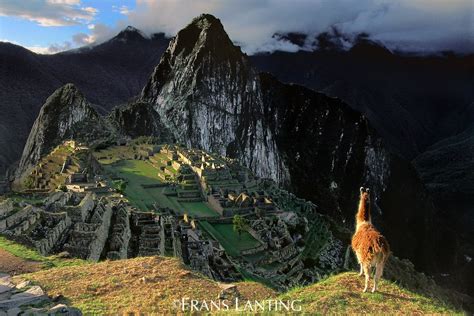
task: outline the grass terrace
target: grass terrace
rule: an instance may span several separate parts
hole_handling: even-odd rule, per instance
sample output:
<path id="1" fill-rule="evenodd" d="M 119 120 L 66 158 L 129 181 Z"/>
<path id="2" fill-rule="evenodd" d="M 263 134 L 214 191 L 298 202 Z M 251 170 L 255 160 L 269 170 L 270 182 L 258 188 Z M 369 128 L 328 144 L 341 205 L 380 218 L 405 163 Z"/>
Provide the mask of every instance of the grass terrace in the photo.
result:
<path id="1" fill-rule="evenodd" d="M 242 232 L 241 236 L 234 230 L 232 224 L 213 224 L 206 221 L 200 221 L 199 224 L 201 228 L 214 238 L 219 241 L 229 255 L 234 256 L 239 256 L 241 251 L 251 249 L 259 246 L 261 244 L 247 232 Z"/>

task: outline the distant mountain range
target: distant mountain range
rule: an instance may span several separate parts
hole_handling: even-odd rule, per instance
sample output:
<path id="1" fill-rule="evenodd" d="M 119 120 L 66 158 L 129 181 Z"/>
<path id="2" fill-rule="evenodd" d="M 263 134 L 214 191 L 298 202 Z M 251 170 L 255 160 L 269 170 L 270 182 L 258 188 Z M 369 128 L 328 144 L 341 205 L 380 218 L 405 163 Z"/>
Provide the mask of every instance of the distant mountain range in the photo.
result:
<path id="1" fill-rule="evenodd" d="M 126 102 L 139 94 L 149 76 L 159 60 L 169 41 L 163 34 L 156 34 L 150 37 L 144 37 L 136 28 L 128 27 L 113 38 L 106 42 L 96 46 L 86 47 L 51 55 L 42 55 L 36 54 L 22 47 L 10 43 L 0 42 L 0 149 L 0 175 L 4 173 L 9 166 L 20 158 L 22 150 L 34 121 L 47 97 L 53 93 L 56 89 L 67 83 L 73 83 L 83 91 L 89 100 L 100 113 L 107 113 L 115 106 Z"/>

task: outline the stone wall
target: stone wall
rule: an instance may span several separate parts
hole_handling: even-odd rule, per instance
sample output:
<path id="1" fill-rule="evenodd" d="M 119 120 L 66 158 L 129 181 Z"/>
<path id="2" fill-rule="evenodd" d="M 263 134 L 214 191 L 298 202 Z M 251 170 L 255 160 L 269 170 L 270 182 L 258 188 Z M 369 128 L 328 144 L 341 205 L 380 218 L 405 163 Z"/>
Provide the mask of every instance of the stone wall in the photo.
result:
<path id="1" fill-rule="evenodd" d="M 117 206 L 113 207 L 113 212 L 114 224 L 111 230 L 108 242 L 109 244 L 109 248 L 107 254 L 107 258 L 112 260 L 121 259 L 126 259 L 128 256 L 128 249 L 131 236 L 130 219 L 130 212 L 128 208 L 125 204 L 119 203 Z"/>
<path id="2" fill-rule="evenodd" d="M 56 246 L 57 242 L 61 239 L 63 233 L 69 228 L 71 224 L 71 219 L 67 215 L 67 213 L 61 213 L 59 214 L 50 214 L 46 215 L 47 216 L 55 216 L 60 218 L 58 223 L 51 230 L 50 228 L 46 234 L 46 237 L 38 241 L 32 241 L 35 247 L 41 254 L 45 256 L 50 254 L 52 249 Z M 45 216 L 43 211 L 42 216 Z"/>
<path id="3" fill-rule="evenodd" d="M 95 232 L 95 238 L 89 247 L 90 253 L 87 259 L 93 261 L 97 261 L 99 260 L 104 247 L 106 241 L 108 237 L 111 219 L 112 213 L 112 209 L 109 205 L 105 205 L 102 207 L 97 206 L 95 210 L 93 215 L 97 215 L 102 221 L 96 224 L 100 224 Z"/>
<path id="4" fill-rule="evenodd" d="M 20 235 L 24 232 L 28 230 L 31 226 L 35 224 L 37 220 L 40 216 L 39 209 L 29 205 L 15 212 L 13 210 L 6 214 L 4 214 L 4 218 L 0 221 L 0 232 L 4 232 L 9 230 L 15 235 Z"/>

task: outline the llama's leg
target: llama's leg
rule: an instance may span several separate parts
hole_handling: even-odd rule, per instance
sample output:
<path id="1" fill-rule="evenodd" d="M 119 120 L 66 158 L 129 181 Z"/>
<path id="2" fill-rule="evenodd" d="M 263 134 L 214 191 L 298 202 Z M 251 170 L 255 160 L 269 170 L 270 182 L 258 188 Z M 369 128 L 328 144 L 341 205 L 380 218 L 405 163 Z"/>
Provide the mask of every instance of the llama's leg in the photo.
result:
<path id="1" fill-rule="evenodd" d="M 363 290 L 363 292 L 367 292 L 368 286 L 370 275 L 370 264 L 364 264 L 363 267 L 364 272 L 365 276 L 365 286 Z"/>
<path id="2" fill-rule="evenodd" d="M 362 265 L 360 257 L 358 253 L 356 253 L 356 255 L 358 262 L 360 266 L 360 269 L 359 276 L 362 276 L 363 272 L 363 265 Z"/>
<path id="3" fill-rule="evenodd" d="M 376 265 L 376 270 L 374 278 L 374 285 L 372 291 L 373 292 L 375 292 L 377 289 L 378 282 L 380 279 L 383 273 L 384 266 L 384 262 L 382 261 L 383 262 L 378 262 Z"/>

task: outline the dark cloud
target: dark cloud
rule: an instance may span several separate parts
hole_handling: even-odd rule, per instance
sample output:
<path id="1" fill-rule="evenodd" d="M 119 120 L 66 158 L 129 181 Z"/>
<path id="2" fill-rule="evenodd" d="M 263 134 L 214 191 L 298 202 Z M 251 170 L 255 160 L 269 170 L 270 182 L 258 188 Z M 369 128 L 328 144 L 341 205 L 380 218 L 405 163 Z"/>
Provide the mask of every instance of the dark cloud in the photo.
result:
<path id="1" fill-rule="evenodd" d="M 271 37 L 276 33 L 285 33 L 289 32 L 309 34 L 313 37 L 334 27 L 347 34 L 369 33 L 371 37 L 384 43 L 391 48 L 405 48 L 413 50 L 442 50 L 451 48 L 471 50 L 474 38 L 474 1 L 470 0 L 316 0 L 257 0 L 195 0 L 191 2 L 186 0 L 137 0 L 136 8 L 128 13 L 128 19 L 126 23 L 148 32 L 164 31 L 168 36 L 173 36 L 194 17 L 202 13 L 210 13 L 221 19 L 231 38 L 240 44 L 247 53 L 279 49 L 291 51 L 299 48 L 290 41 L 282 41 L 277 37 Z M 308 48 L 314 42 L 309 37 L 305 44 Z"/>

